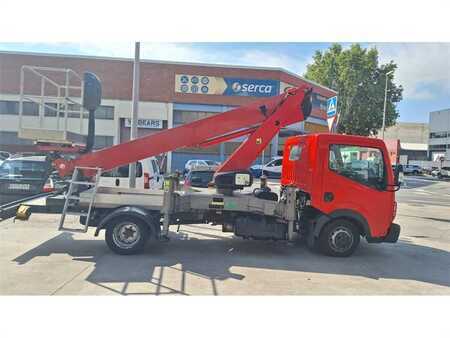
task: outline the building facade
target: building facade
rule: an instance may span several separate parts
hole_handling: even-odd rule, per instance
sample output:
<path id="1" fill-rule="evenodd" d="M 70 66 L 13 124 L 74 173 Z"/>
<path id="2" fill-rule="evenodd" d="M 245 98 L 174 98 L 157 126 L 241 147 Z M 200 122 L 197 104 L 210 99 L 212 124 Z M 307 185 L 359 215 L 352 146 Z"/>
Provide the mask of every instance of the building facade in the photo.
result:
<path id="1" fill-rule="evenodd" d="M 275 68 L 248 67 L 182 63 L 142 60 L 140 66 L 140 93 L 138 131 L 138 136 L 143 136 L 229 110 L 235 107 L 266 97 L 280 95 L 286 88 L 306 84 L 313 87 L 313 110 L 311 116 L 305 121 L 290 127 L 298 131 L 307 132 L 316 132 L 327 131 L 326 112 L 326 99 L 336 95 L 334 91 L 306 80 L 283 69 Z M 124 58 L 112 58 L 24 53 L 0 52 L 0 149 L 13 152 L 34 150 L 33 141 L 18 138 L 19 121 L 18 117 L 21 67 L 25 65 L 60 68 L 69 68 L 80 74 L 89 71 L 97 74 L 102 83 L 102 105 L 96 112 L 96 127 L 95 148 L 100 148 L 127 141 L 130 137 L 130 126 L 132 90 L 133 60 Z M 185 161 L 194 158 L 204 158 L 222 161 L 237 148 L 242 140 L 238 139 L 220 145 L 207 148 L 182 148 L 167 155 L 167 170 L 183 169 Z M 37 105 L 30 102 L 23 105 L 23 120 L 30 125 L 37 123 L 38 109 Z M 267 158 L 278 154 L 284 143 L 283 132 L 272 141 L 265 153 Z M 77 118 L 68 118 L 68 128 L 78 129 L 80 125 Z M 56 119 L 50 110 L 45 115 L 46 120 Z M 87 133 L 87 122 L 82 127 L 84 135 Z"/>
<path id="2" fill-rule="evenodd" d="M 419 161 L 423 161 L 428 159 L 428 148 L 429 126 L 427 123 L 399 122 L 395 125 L 387 128 L 385 132 L 385 140 L 393 140 L 395 145 L 398 139 L 400 143 L 399 153 L 397 155 L 399 160 L 405 164 L 412 160 Z M 381 134 L 381 130 L 378 135 L 378 138 Z"/>
<path id="3" fill-rule="evenodd" d="M 450 161 L 450 108 L 447 109 L 430 112 L 429 119 L 429 128 L 430 126 L 429 135 L 429 159 L 433 161 L 437 161 L 444 157 L 446 161 Z"/>

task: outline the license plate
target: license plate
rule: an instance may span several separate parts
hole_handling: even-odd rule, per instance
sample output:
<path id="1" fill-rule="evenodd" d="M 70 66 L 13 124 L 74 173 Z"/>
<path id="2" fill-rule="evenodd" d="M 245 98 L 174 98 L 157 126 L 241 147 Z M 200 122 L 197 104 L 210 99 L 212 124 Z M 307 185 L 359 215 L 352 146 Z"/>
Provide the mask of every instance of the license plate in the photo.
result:
<path id="1" fill-rule="evenodd" d="M 9 185 L 9 189 L 12 190 L 30 190 L 30 184 L 24 184 L 12 183 L 10 184 Z"/>

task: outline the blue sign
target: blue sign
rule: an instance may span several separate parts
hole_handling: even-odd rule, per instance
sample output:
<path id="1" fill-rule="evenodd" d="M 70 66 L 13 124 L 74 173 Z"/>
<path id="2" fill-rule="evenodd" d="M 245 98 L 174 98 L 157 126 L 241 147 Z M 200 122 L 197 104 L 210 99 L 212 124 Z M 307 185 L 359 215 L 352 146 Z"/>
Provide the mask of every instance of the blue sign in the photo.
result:
<path id="1" fill-rule="evenodd" d="M 328 99 L 327 102 L 327 118 L 331 118 L 335 116 L 337 111 L 337 96 L 335 96 L 333 97 Z"/>
<path id="2" fill-rule="evenodd" d="M 273 80 L 248 79 L 236 78 L 229 78 L 225 77 L 224 80 L 226 84 L 226 88 L 223 95 L 232 96 L 253 96 L 264 97 L 275 96 L 279 94 L 280 85 L 279 81 Z"/>

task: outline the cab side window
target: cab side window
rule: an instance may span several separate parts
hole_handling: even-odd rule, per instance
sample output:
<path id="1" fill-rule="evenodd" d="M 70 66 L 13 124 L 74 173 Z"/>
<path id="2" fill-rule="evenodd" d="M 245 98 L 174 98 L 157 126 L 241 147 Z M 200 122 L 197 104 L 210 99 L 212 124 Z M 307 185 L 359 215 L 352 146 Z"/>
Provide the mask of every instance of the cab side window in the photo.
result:
<path id="1" fill-rule="evenodd" d="M 300 160 L 301 156 L 302 148 L 299 146 L 301 145 L 295 145 L 291 147 L 289 155 L 289 160 L 292 161 Z"/>
<path id="2" fill-rule="evenodd" d="M 154 175 L 158 175 L 160 174 L 158 165 L 157 164 L 156 160 L 151 160 L 152 170 L 153 168 L 153 173 Z"/>
<path id="3" fill-rule="evenodd" d="M 373 148 L 348 145 L 331 145 L 329 151 L 329 169 L 339 174 L 357 182 L 376 189 L 384 189 L 386 185 L 386 173 L 385 166 L 381 150 L 377 148 Z"/>
<path id="4" fill-rule="evenodd" d="M 117 167 L 110 171 L 102 173 L 102 177 L 107 177 L 124 178 L 128 178 L 129 176 L 129 165 L 123 165 L 125 166 Z M 141 177 L 143 173 L 142 165 L 140 162 L 136 162 L 136 177 Z"/>

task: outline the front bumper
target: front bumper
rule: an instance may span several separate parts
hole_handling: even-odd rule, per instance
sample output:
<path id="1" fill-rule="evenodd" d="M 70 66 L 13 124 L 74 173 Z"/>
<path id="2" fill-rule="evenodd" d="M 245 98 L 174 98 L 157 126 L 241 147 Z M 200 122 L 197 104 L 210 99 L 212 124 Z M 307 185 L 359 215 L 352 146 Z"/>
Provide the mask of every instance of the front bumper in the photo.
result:
<path id="1" fill-rule="evenodd" d="M 396 224 L 397 223 L 392 223 L 390 228 L 389 229 L 388 234 L 384 237 L 383 242 L 394 243 L 396 243 L 398 240 L 400 233 L 400 225 Z"/>
<path id="2" fill-rule="evenodd" d="M 398 240 L 400 233 L 400 225 L 396 224 L 397 223 L 392 223 L 390 227 L 386 236 L 382 237 L 366 237 L 367 242 L 370 243 L 384 243 L 382 242 L 391 243 L 396 243 Z"/>

